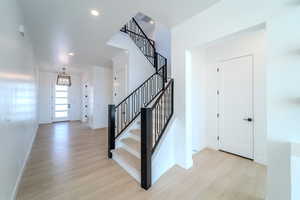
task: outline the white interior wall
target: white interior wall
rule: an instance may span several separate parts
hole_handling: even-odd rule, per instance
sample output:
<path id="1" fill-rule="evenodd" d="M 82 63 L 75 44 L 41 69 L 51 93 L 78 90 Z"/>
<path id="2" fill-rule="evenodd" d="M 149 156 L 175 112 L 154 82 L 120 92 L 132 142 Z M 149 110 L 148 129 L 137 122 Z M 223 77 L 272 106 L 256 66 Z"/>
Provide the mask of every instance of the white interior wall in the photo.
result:
<path id="1" fill-rule="evenodd" d="M 292 51 L 294 56 L 288 54 L 288 49 L 296 49 L 295 45 L 299 43 L 297 24 L 295 21 L 300 17 L 295 14 L 299 12 L 299 6 L 289 0 L 274 1 L 270 0 L 262 1 L 257 0 L 249 1 L 242 1 L 235 0 L 231 1 L 221 1 L 208 9 L 184 22 L 172 29 L 172 75 L 175 80 L 175 117 L 178 121 L 178 127 L 176 131 L 176 146 L 181 146 L 176 153 L 176 160 L 179 165 L 183 167 L 188 168 L 192 166 L 192 154 L 191 150 L 192 140 L 192 135 L 187 126 L 187 120 L 191 114 L 187 108 L 187 104 L 190 100 L 191 96 L 187 95 L 187 79 L 192 78 L 187 60 L 186 52 L 196 46 L 200 46 L 240 31 L 245 30 L 260 24 L 266 23 L 267 31 L 267 91 L 267 120 L 268 143 L 267 159 L 268 167 L 268 199 L 277 200 L 285 199 L 289 200 L 291 191 L 290 182 L 290 156 L 289 145 L 279 140 L 277 143 L 270 143 L 269 135 L 274 133 L 288 138 L 290 134 L 284 134 L 287 132 L 292 133 L 297 130 L 297 122 L 298 110 L 295 102 L 294 106 L 286 107 L 284 99 L 289 99 L 297 94 L 295 81 L 297 82 L 295 65 L 296 55 L 298 55 L 296 50 Z M 295 15 L 292 20 L 281 18 L 283 16 L 287 17 L 288 13 L 292 13 Z M 290 76 L 285 76 L 288 81 L 282 85 L 283 72 Z M 285 92 L 275 92 L 280 88 L 285 89 Z M 276 56 L 281 52 L 280 61 Z M 270 76 L 275 79 L 270 82 Z M 286 113 L 288 118 L 283 119 Z M 273 94 L 269 95 L 269 89 Z M 273 74 L 274 67 L 277 68 Z M 292 38 L 290 33 L 294 33 Z M 286 65 L 290 67 L 281 67 Z M 291 104 L 296 101 L 290 101 Z M 275 120 L 270 124 L 271 120 Z"/>
<path id="2" fill-rule="evenodd" d="M 128 94 L 128 75 L 129 57 L 127 49 L 126 51 L 123 51 L 117 55 L 112 58 L 113 66 L 113 101 L 115 105 L 116 105 L 122 101 Z"/>
<path id="3" fill-rule="evenodd" d="M 127 75 L 128 83 L 128 91 L 129 93 L 134 90 L 139 86 L 148 78 L 155 72 L 155 70 L 151 63 L 150 63 L 137 46 L 127 34 L 121 32 L 114 35 L 107 44 L 116 47 L 123 49 L 128 51 L 129 60 L 128 71 L 128 77 Z"/>
<path id="4" fill-rule="evenodd" d="M 54 119 L 53 107 L 55 102 L 54 101 L 55 84 L 56 84 L 57 73 L 54 72 L 40 71 L 39 92 L 39 123 L 42 124 L 52 123 Z M 81 100 L 81 78 L 79 74 L 71 74 L 71 79 L 72 83 L 71 88 L 70 86 L 68 90 L 69 92 L 69 103 L 71 104 L 71 108 L 69 110 L 69 120 L 81 120 L 81 114 L 82 110 L 81 105 L 81 101 L 82 100 L 78 101 L 79 96 Z"/>
<path id="5" fill-rule="evenodd" d="M 167 67 L 167 73 L 170 78 L 171 74 L 171 31 L 165 26 L 157 22 L 156 21 L 154 30 L 152 36 L 152 37 L 155 42 L 156 51 L 167 59 L 168 64 Z"/>
<path id="6" fill-rule="evenodd" d="M 17 4 L 16 0 L 2 0 L 0 6 L 0 11 L 3 17 L 0 18 L 1 25 L 0 32 L 0 96 L 0 134 L 1 138 L 0 143 L 0 200 L 7 200 L 14 199 L 17 191 L 17 187 L 19 182 L 33 143 L 37 129 L 37 87 L 38 73 L 31 44 L 25 26 L 25 37 L 22 37 L 18 31 L 19 25 L 24 24 L 19 8 Z"/>
<path id="7" fill-rule="evenodd" d="M 205 49 L 198 48 L 194 50 L 187 53 L 187 59 L 191 67 L 189 69 L 193 71 L 188 73 L 192 75 L 187 81 L 187 93 L 192 96 L 187 103 L 187 109 L 192 115 L 187 116 L 187 125 L 188 131 L 192 133 L 192 147 L 193 153 L 200 151 L 207 146 L 206 129 L 206 102 L 207 80 L 206 73 L 207 67 L 205 61 Z"/>
<path id="8" fill-rule="evenodd" d="M 53 73 L 40 71 L 39 74 L 39 102 L 38 100 L 39 106 L 39 122 L 40 124 L 44 124 L 51 123 L 52 121 L 52 112 L 51 108 L 52 104 L 53 88 L 54 83 L 53 82 L 55 78 L 55 74 Z"/>
<path id="9" fill-rule="evenodd" d="M 90 86 L 89 89 L 89 119 L 88 121 L 90 128 L 95 129 L 102 128 L 106 128 L 108 119 L 107 120 L 108 106 L 110 104 L 112 104 L 112 90 L 113 92 L 112 78 L 113 76 L 111 67 L 106 67 L 94 66 L 88 74 L 88 78 Z"/>
<path id="10" fill-rule="evenodd" d="M 93 127 L 94 129 L 99 128 L 103 128 L 107 127 L 107 123 L 108 121 L 107 117 L 108 109 L 108 105 L 112 103 L 112 70 L 111 68 L 101 67 L 94 67 L 94 74 L 93 72 L 94 77 L 93 80 L 94 80 L 93 84 L 94 90 L 94 120 Z"/>
<path id="11" fill-rule="evenodd" d="M 291 184 L 292 189 L 291 194 L 291 199 L 294 200 L 300 199 L 300 192 L 299 188 L 300 182 L 300 156 L 292 156 L 291 161 L 291 179 L 292 179 Z"/>
<path id="12" fill-rule="evenodd" d="M 94 79 L 93 75 L 94 71 L 93 68 L 95 67 L 91 67 L 91 69 L 85 72 L 87 80 L 88 80 L 89 87 L 88 92 L 88 123 L 89 127 L 93 129 L 94 125 L 94 94 Z"/>
<path id="13" fill-rule="evenodd" d="M 297 143 L 293 143 L 291 147 L 292 154 L 291 163 L 291 184 L 292 190 L 291 195 L 291 199 L 294 200 L 300 199 L 300 189 L 299 191 L 300 179 L 300 144 L 298 141 Z"/>
<path id="14" fill-rule="evenodd" d="M 71 106 L 69 110 L 69 120 L 74 121 L 76 121 L 81 120 L 82 106 L 82 89 L 81 91 L 82 86 L 81 75 L 77 74 L 79 75 L 72 74 L 71 79 L 72 84 L 68 91 L 69 93 L 69 103 Z"/>
<path id="15" fill-rule="evenodd" d="M 267 49 L 268 53 L 267 68 L 267 107 L 268 111 L 267 116 L 268 120 L 267 124 L 268 134 L 268 162 L 272 167 L 268 169 L 268 189 L 270 192 L 268 199 L 291 199 L 292 188 L 297 187 L 299 192 L 299 185 L 291 185 L 296 183 L 290 180 L 294 175 L 291 166 L 295 172 L 297 165 L 291 157 L 292 149 L 291 144 L 299 145 L 300 139 L 299 131 L 300 129 L 300 105 L 299 100 L 300 88 L 298 84 L 300 71 L 300 30 L 299 26 L 300 12 L 300 6 L 292 6 L 287 13 L 281 13 L 275 18 L 269 21 L 267 25 L 268 30 L 267 33 L 268 44 Z M 296 170 L 300 171 L 300 167 Z"/>
<path id="16" fill-rule="evenodd" d="M 197 92 L 192 93 L 193 107 L 200 103 L 200 109 L 192 111 L 193 118 L 192 121 L 196 119 L 192 127 L 201 125 L 205 119 L 205 131 L 200 127 L 194 128 L 198 131 L 193 133 L 193 144 L 195 145 L 195 137 L 203 135 L 199 130 L 206 132 L 206 145 L 211 148 L 218 149 L 218 143 L 217 139 L 218 133 L 218 121 L 216 117 L 218 110 L 217 94 L 218 86 L 218 78 L 216 69 L 220 61 L 252 54 L 254 63 L 253 70 L 253 84 L 254 128 L 254 161 L 261 163 L 266 164 L 266 139 L 267 135 L 266 128 L 266 76 L 265 71 L 266 60 L 265 45 L 266 41 L 265 36 L 265 29 L 255 30 L 257 29 L 235 34 L 227 38 L 211 43 L 205 47 L 200 47 L 200 50 L 192 50 L 192 60 L 196 59 L 195 64 L 192 68 L 199 72 L 197 73 L 193 73 L 194 78 L 197 82 L 191 85 L 192 90 L 196 90 Z M 198 96 L 206 97 L 205 101 Z M 202 113 L 206 113 L 204 117 L 200 117 Z M 201 90 L 205 90 L 205 92 L 201 94 Z M 197 138 L 197 142 L 199 143 L 199 138 Z M 203 64 L 206 67 L 203 69 Z M 203 59 L 201 64 L 201 58 Z"/>

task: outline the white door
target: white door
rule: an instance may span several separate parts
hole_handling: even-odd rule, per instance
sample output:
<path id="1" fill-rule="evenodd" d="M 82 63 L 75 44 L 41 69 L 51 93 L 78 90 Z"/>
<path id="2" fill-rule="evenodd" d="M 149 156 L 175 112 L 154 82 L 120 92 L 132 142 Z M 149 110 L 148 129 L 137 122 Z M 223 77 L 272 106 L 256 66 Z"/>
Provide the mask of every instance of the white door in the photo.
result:
<path id="1" fill-rule="evenodd" d="M 69 100 L 69 87 L 67 86 L 61 86 L 55 85 L 54 92 L 54 97 L 53 116 L 53 121 L 57 122 L 60 121 L 68 121 L 69 119 L 69 111 L 70 107 Z"/>
<path id="2" fill-rule="evenodd" d="M 253 56 L 243 56 L 245 57 L 236 58 L 221 62 L 219 66 L 219 84 L 220 88 L 219 93 L 219 148 L 224 151 L 239 155 L 248 158 L 253 159 Z"/>

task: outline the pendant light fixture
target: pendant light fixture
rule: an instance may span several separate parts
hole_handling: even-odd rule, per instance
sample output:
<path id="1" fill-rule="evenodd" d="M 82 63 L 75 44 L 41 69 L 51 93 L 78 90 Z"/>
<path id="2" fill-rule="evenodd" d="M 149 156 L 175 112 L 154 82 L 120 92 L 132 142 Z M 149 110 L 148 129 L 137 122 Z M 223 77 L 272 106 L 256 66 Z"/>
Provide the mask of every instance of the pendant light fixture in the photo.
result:
<path id="1" fill-rule="evenodd" d="M 57 78 L 57 83 L 55 84 L 62 86 L 69 86 L 70 88 L 71 84 L 71 76 L 66 73 L 66 69 L 64 66 L 62 69 L 62 72 L 59 72 Z"/>

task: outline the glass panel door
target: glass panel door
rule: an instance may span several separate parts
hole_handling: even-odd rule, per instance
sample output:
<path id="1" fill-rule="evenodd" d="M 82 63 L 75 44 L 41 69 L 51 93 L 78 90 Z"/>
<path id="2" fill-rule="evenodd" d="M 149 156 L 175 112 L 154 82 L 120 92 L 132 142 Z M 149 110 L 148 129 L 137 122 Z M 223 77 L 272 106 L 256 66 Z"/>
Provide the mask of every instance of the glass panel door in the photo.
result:
<path id="1" fill-rule="evenodd" d="M 55 92 L 54 97 L 55 95 L 54 102 L 54 121 L 65 121 L 69 119 L 69 109 L 70 105 L 68 101 L 68 86 L 61 86 L 55 85 Z"/>

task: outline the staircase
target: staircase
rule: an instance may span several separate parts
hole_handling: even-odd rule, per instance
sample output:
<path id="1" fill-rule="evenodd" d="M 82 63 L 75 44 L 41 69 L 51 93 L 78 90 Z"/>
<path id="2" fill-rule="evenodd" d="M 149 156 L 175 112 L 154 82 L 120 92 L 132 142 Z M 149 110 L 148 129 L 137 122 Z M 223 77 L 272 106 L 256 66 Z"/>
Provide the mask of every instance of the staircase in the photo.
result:
<path id="1" fill-rule="evenodd" d="M 151 76 L 121 102 L 117 105 L 108 105 L 108 158 L 113 159 L 141 184 L 141 187 L 147 190 L 151 187 L 152 181 L 152 156 L 164 133 L 173 115 L 174 95 L 174 80 L 167 78 L 167 59 L 157 52 L 155 46 L 155 42 L 147 37 L 147 36 L 133 17 L 121 30 L 131 38 L 155 69 L 155 73 Z"/>

